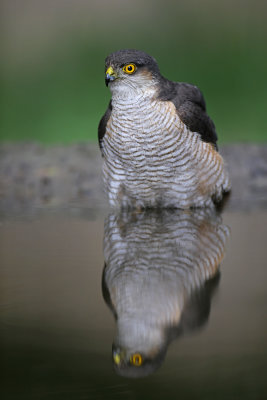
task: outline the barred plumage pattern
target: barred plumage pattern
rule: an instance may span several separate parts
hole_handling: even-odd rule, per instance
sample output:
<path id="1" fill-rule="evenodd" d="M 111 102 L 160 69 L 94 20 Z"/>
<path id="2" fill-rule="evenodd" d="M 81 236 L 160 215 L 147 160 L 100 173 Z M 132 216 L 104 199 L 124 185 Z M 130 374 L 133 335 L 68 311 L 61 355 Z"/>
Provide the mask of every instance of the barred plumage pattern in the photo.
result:
<path id="1" fill-rule="evenodd" d="M 221 218 L 208 209 L 189 211 L 172 211 L 165 209 L 160 212 L 152 211 L 135 214 L 124 213 L 120 214 L 111 214 L 105 222 L 104 255 L 106 266 L 104 272 L 104 281 L 110 295 L 110 300 L 117 317 L 117 333 L 114 343 L 129 354 L 136 351 L 153 358 L 167 341 L 165 333 L 167 327 L 178 325 L 184 308 L 193 293 L 204 285 L 206 281 L 215 275 L 224 256 L 226 241 L 229 235 L 229 229 L 222 223 Z"/>
<path id="2" fill-rule="evenodd" d="M 112 101 L 112 112 L 111 117 L 107 124 L 103 145 L 104 163 L 103 167 L 104 181 L 110 204 L 116 206 L 156 207 L 154 206 L 185 208 L 196 206 L 206 206 L 212 203 L 212 197 L 219 201 L 222 196 L 222 192 L 230 189 L 229 178 L 222 158 L 212 145 L 202 141 L 199 134 L 190 131 L 179 118 L 172 102 L 156 100 L 156 94 L 145 90 L 137 92 L 134 97 L 130 90 L 125 96 L 113 94 Z"/>

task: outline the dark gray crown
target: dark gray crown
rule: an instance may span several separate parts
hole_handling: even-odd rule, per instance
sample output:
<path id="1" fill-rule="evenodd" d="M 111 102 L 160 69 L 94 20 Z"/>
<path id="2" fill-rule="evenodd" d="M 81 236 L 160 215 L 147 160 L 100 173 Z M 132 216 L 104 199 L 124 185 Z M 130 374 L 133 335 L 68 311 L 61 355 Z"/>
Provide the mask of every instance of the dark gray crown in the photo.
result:
<path id="1" fill-rule="evenodd" d="M 110 54 L 107 58 L 106 57 L 105 64 L 106 68 L 111 65 L 115 67 L 120 67 L 125 64 L 132 63 L 136 64 L 138 66 L 147 66 L 151 71 L 158 72 L 159 74 L 159 69 L 156 60 L 152 57 L 146 53 L 142 51 L 133 49 L 123 49 L 125 50 L 120 50 Z"/>

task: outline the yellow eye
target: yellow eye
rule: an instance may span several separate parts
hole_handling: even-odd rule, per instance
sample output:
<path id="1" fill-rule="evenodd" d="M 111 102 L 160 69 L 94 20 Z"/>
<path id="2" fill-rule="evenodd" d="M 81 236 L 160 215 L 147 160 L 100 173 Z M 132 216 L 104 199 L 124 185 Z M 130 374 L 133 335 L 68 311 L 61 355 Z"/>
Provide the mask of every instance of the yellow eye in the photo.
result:
<path id="1" fill-rule="evenodd" d="M 130 359 L 131 363 L 135 366 L 141 366 L 143 362 L 142 356 L 138 353 L 137 353 L 133 355 L 132 355 Z"/>
<path id="2" fill-rule="evenodd" d="M 124 65 L 123 70 L 125 72 L 128 74 L 132 74 L 134 73 L 136 69 L 136 65 L 132 63 L 130 64 Z"/>

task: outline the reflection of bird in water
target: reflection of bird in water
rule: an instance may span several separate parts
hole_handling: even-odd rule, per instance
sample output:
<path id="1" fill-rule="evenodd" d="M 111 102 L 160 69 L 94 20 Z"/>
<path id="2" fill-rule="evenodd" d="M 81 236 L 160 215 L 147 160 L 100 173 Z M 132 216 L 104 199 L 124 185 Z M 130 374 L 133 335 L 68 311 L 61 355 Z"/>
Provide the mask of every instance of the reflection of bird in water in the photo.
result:
<path id="1" fill-rule="evenodd" d="M 221 218 L 210 210 L 194 210 L 186 212 L 167 210 L 145 211 L 141 213 L 130 213 L 112 214 L 107 218 L 105 226 L 104 247 L 105 267 L 103 273 L 103 296 L 114 312 L 117 322 L 117 330 L 113 346 L 113 359 L 116 370 L 120 375 L 135 376 L 143 376 L 149 374 L 161 364 L 169 342 L 181 332 L 185 332 L 203 324 L 208 317 L 211 292 L 215 285 L 219 265 L 224 255 L 226 240 L 229 232 L 227 227 L 222 224 Z"/>

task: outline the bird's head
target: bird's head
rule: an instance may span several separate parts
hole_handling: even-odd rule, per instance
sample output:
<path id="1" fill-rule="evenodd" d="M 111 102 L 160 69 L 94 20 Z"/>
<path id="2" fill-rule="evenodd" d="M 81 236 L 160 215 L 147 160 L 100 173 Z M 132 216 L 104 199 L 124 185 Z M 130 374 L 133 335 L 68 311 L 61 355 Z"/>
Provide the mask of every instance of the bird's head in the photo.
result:
<path id="1" fill-rule="evenodd" d="M 113 365 L 115 370 L 117 374 L 122 376 L 135 378 L 142 377 L 149 375 L 153 373 L 159 368 L 163 361 L 166 353 L 166 347 L 160 348 L 155 353 L 149 354 L 137 351 L 130 352 L 129 349 L 113 345 L 112 351 Z"/>
<path id="2" fill-rule="evenodd" d="M 119 92 L 124 92 L 134 90 L 146 90 L 155 86 L 160 75 L 159 69 L 155 59 L 142 51 L 136 50 L 128 50 L 120 50 L 109 55 L 105 61 L 105 78 L 106 84 L 110 89 L 112 93 Z"/>
<path id="3" fill-rule="evenodd" d="M 143 317 L 139 314 L 134 317 L 135 311 L 131 310 L 133 313 L 129 319 L 129 314 L 120 317 L 117 321 L 117 331 L 113 342 L 112 351 L 113 364 L 116 372 L 120 375 L 136 377 L 141 376 L 145 376 L 155 371 L 161 364 L 165 355 L 167 347 L 165 332 L 160 323 L 151 320 L 149 316 L 145 313 Z"/>

